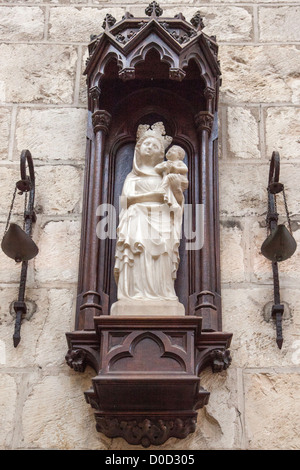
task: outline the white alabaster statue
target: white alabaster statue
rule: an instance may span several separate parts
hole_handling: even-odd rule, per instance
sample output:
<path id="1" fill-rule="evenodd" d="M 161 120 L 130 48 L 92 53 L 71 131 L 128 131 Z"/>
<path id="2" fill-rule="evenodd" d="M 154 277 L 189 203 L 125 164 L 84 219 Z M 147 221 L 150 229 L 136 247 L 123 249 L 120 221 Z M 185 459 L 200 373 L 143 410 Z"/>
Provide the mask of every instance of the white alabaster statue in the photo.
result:
<path id="1" fill-rule="evenodd" d="M 163 123 L 159 122 L 152 125 L 140 125 L 137 132 L 137 140 L 135 148 L 132 171 L 127 175 L 123 187 L 121 201 L 121 209 L 117 234 L 114 275 L 118 288 L 117 293 L 118 301 L 112 305 L 111 314 L 146 315 L 185 315 L 184 306 L 180 304 L 175 292 L 174 285 L 179 263 L 179 249 L 184 201 L 182 191 L 187 188 L 186 167 L 182 161 L 181 147 L 175 148 L 174 160 L 180 160 L 181 172 L 176 168 L 176 163 L 167 170 L 156 166 L 163 164 L 165 151 L 173 139 L 166 135 Z"/>

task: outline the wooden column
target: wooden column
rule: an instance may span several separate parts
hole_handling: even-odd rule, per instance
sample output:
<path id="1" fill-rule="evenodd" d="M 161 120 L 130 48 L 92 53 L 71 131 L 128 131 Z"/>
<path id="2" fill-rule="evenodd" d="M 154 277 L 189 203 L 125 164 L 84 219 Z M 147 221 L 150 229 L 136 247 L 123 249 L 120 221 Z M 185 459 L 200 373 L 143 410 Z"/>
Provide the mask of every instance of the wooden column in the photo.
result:
<path id="1" fill-rule="evenodd" d="M 96 274 L 98 269 L 100 253 L 100 242 L 96 234 L 97 220 L 96 212 L 98 207 L 102 202 L 102 196 L 101 198 L 104 162 L 103 164 L 104 155 L 105 141 L 111 120 L 111 115 L 105 110 L 99 110 L 99 104 L 100 90 L 97 86 L 90 89 L 90 95 L 92 99 L 94 111 L 92 115 L 92 124 L 94 135 L 90 148 L 88 166 L 88 175 L 86 185 L 88 188 L 86 217 L 84 222 L 85 248 L 82 263 L 83 266 L 81 283 L 82 287 L 81 304 L 79 310 L 79 314 L 78 329 L 90 330 L 94 330 L 94 317 L 106 313 L 106 297 L 102 290 L 98 288 L 98 280 Z"/>
<path id="2" fill-rule="evenodd" d="M 214 226 L 214 167 L 213 156 L 209 147 L 210 143 L 209 140 L 214 119 L 214 115 L 209 111 L 200 111 L 195 117 L 196 127 L 199 135 L 200 155 L 200 178 L 201 204 L 203 204 L 204 220 L 204 243 L 199 255 L 200 271 L 200 288 L 195 300 L 195 315 L 203 317 L 203 330 L 210 331 L 218 331 L 218 314 L 215 299 L 216 286 L 215 285 L 215 271 L 216 269 L 214 251 L 213 247 L 215 239 Z M 212 109 L 212 105 L 210 104 L 208 109 Z M 211 95 L 209 100 L 211 102 Z"/>

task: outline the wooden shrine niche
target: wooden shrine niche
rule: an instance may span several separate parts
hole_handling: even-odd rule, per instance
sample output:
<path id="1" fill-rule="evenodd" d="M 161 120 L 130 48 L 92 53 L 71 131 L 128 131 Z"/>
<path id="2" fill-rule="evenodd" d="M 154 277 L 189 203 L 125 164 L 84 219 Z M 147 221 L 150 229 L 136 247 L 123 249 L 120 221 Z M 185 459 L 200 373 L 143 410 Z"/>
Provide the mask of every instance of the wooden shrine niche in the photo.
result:
<path id="1" fill-rule="evenodd" d="M 82 227 L 75 331 L 66 334 L 69 348 L 66 358 L 68 365 L 76 371 L 83 372 L 88 364 L 97 372 L 90 389 L 84 393 L 87 402 L 95 409 L 96 429 L 109 437 L 122 437 L 130 444 L 147 446 L 161 444 L 171 437 L 184 438 L 196 428 L 197 410 L 208 403 L 209 393 L 200 386 L 199 373 L 209 365 L 214 372 L 224 371 L 231 362 L 229 347 L 232 335 L 222 331 L 220 277 L 218 204 L 218 156 L 217 152 L 218 126 L 218 92 L 221 80 L 216 39 L 203 33 L 203 22 L 198 12 L 189 23 L 181 13 L 172 18 L 162 17 L 163 10 L 153 1 L 145 10 L 146 16 L 139 19 L 128 13 L 118 22 L 108 13 L 103 25 L 104 33 L 91 38 L 86 69 L 88 96 L 88 116 L 85 179 L 83 199 Z M 191 232 L 182 229 L 179 248 L 179 263 L 174 288 L 181 310 L 173 315 L 168 301 L 148 302 L 145 308 L 133 303 L 130 311 L 113 310 L 120 300 L 120 277 L 117 285 L 114 272 L 121 235 L 113 235 L 116 227 L 121 224 L 119 201 L 128 176 L 136 164 L 138 139 L 157 132 L 168 151 L 167 138 L 183 150 L 181 164 L 188 169 L 188 188 L 181 193 L 185 195 L 182 228 L 188 219 Z M 167 277 L 155 270 L 153 263 L 135 282 L 143 284 L 148 275 L 157 287 L 157 296 Z M 131 221 L 142 231 L 146 220 L 142 205 L 127 202 L 133 209 Z M 99 235 L 99 221 L 110 220 L 106 236 Z M 192 238 L 200 227 L 202 243 L 195 246 Z M 159 200 L 156 205 L 167 207 Z M 135 254 L 134 263 L 141 259 Z M 162 262 L 170 262 L 167 256 Z M 130 237 L 137 236 L 133 230 Z"/>

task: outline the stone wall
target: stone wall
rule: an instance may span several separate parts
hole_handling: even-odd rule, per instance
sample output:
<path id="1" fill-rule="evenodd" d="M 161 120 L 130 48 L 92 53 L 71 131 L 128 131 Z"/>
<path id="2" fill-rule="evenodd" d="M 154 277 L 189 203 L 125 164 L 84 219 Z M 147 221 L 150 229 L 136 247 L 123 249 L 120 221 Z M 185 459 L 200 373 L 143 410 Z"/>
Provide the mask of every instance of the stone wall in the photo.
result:
<path id="1" fill-rule="evenodd" d="M 65 332 L 73 330 L 78 260 L 87 109 L 83 71 L 90 34 L 99 34 L 104 16 L 108 12 L 120 20 L 126 9 L 138 17 L 149 3 L 114 0 L 2 0 L 0 7 L 0 183 L 0 230 L 3 234 L 15 182 L 19 179 L 19 157 L 22 149 L 28 148 L 34 157 L 37 184 L 36 193 L 37 221 L 33 236 L 40 249 L 38 257 L 30 263 L 26 294 L 29 311 L 22 325 L 21 342 L 15 350 L 12 341 L 14 322 L 12 303 L 17 297 L 20 268 L 0 251 L 0 448 L 7 449 L 130 449 L 122 439 L 109 439 L 96 432 L 92 408 L 85 403 L 83 392 L 88 388 L 94 372 L 90 369 L 81 375 L 69 369 L 65 362 L 66 345 Z M 199 8 L 206 24 L 205 33 L 217 35 L 223 78 L 220 99 L 220 181 L 222 268 L 223 330 L 233 332 L 232 352 L 233 362 L 226 372 L 214 375 L 208 369 L 203 375 L 201 384 L 211 392 L 209 405 L 200 411 L 196 433 L 183 440 L 170 439 L 161 449 L 300 449 L 300 419 L 300 313 L 299 290 L 300 273 L 299 252 L 280 265 L 281 297 L 286 308 L 283 323 L 284 342 L 281 351 L 276 347 L 274 322 L 269 318 L 273 298 L 271 265 L 260 255 L 260 246 L 266 235 L 265 219 L 267 198 L 266 189 L 270 157 L 274 149 L 281 154 L 281 181 L 285 184 L 295 238 L 300 242 L 299 154 L 300 132 L 299 40 L 300 4 L 295 1 L 258 0 L 250 1 L 220 0 L 179 2 L 166 0 L 160 5 L 168 17 L 182 11 L 188 21 Z M 17 196 L 15 220 L 20 220 L 23 201 L 21 196 Z"/>

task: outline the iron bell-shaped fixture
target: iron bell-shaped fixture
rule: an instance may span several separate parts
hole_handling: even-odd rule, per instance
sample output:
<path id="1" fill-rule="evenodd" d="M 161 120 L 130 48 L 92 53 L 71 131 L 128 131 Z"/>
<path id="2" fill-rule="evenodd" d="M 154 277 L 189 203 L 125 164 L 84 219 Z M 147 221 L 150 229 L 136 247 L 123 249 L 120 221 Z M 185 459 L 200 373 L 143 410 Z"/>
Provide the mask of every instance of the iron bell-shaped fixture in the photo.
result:
<path id="1" fill-rule="evenodd" d="M 276 342 L 279 349 L 281 349 L 283 344 L 282 324 L 282 320 L 284 312 L 284 305 L 280 300 L 280 288 L 278 262 L 286 260 L 292 256 L 296 250 L 297 244 L 292 234 L 291 222 L 288 209 L 284 185 L 279 182 L 280 168 L 280 157 L 278 151 L 273 151 L 270 163 L 268 187 L 268 208 L 266 222 L 267 222 L 268 236 L 263 243 L 261 247 L 261 254 L 272 262 L 273 280 L 274 287 L 273 291 L 274 295 L 274 303 L 272 307 L 272 316 L 276 323 Z M 288 227 L 283 224 L 278 224 L 278 218 L 276 196 L 282 192 Z"/>
<path id="2" fill-rule="evenodd" d="M 9 257 L 13 259 L 17 262 L 27 261 L 33 258 L 37 255 L 39 250 L 37 246 L 28 234 L 18 225 L 12 222 L 9 227 L 2 240 L 1 247 L 4 253 Z"/>
<path id="3" fill-rule="evenodd" d="M 261 253 L 268 259 L 274 262 L 278 262 L 283 261 L 289 258 L 293 255 L 297 248 L 297 244 L 294 238 L 284 224 L 279 224 L 275 228 L 262 244 L 261 249 Z"/>
<path id="4" fill-rule="evenodd" d="M 34 167 L 31 152 L 26 149 L 21 152 L 20 163 L 21 180 L 16 183 L 9 212 L 4 234 L 1 244 L 2 251 L 9 257 L 21 263 L 21 270 L 18 299 L 14 303 L 14 309 L 16 313 L 15 325 L 15 329 L 13 337 L 13 341 L 14 347 L 17 347 L 21 339 L 20 333 L 22 320 L 26 314 L 25 290 L 27 275 L 28 261 L 36 256 L 39 250 L 31 237 L 33 223 L 37 220 L 34 209 L 35 183 Z M 10 223 L 11 214 L 13 210 L 15 198 L 18 189 L 21 196 L 25 193 L 23 229 L 18 225 L 14 223 Z M 26 173 L 26 166 L 28 166 L 29 172 L 29 177 Z"/>

